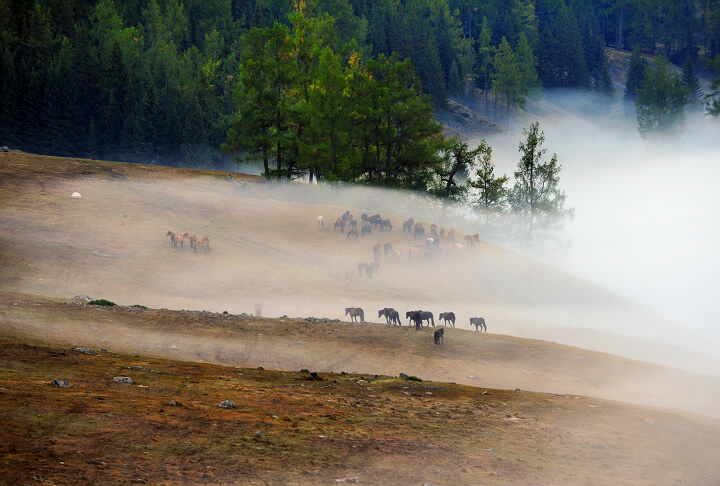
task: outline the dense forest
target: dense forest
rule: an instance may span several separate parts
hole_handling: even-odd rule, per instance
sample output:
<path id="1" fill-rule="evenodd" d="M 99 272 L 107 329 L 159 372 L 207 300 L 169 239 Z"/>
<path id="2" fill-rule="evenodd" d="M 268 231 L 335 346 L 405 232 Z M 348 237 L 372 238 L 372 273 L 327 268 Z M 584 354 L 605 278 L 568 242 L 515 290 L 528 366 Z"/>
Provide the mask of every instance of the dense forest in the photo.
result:
<path id="1" fill-rule="evenodd" d="M 707 67 L 720 53 L 720 0 L 379 0 L 310 0 L 300 4 L 292 0 L 1 0 L 0 5 L 0 144 L 35 152 L 192 166 L 219 167 L 226 151 L 239 150 L 260 160 L 276 162 L 274 173 L 292 176 L 309 172 L 319 177 L 355 178 L 363 174 L 376 181 L 395 180 L 409 186 L 423 184 L 408 167 L 408 160 L 429 160 L 443 152 L 432 146 L 439 132 L 426 115 L 443 111 L 448 98 L 474 87 L 509 110 L 522 104 L 529 91 L 540 88 L 569 87 L 612 93 L 605 48 L 610 47 L 652 55 L 661 54 L 674 65 L 689 65 L 692 74 Z M 251 65 L 254 54 L 269 59 L 268 43 L 274 36 L 293 68 L 276 102 L 294 101 L 284 119 L 271 120 L 256 112 L 273 100 L 252 98 L 252 76 L 268 68 Z M 335 114 L 327 108 L 333 99 L 319 99 L 318 83 L 345 83 L 337 93 L 350 99 L 341 111 L 333 134 L 324 133 Z M 397 100 L 369 82 L 384 77 Z M 314 36 L 313 52 L 300 44 Z M 348 166 L 347 160 L 359 160 L 359 169 Z M 264 123 L 265 133 L 252 134 Z M 276 163 L 282 154 L 288 163 Z"/>

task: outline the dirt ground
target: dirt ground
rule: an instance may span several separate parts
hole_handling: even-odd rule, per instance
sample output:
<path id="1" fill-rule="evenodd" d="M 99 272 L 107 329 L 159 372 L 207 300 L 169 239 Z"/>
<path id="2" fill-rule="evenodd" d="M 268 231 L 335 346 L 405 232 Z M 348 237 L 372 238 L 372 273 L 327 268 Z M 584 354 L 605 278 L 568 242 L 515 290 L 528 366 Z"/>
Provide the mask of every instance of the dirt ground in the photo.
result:
<path id="1" fill-rule="evenodd" d="M 2 463 L 10 484 L 48 480 L 60 484 L 115 484 L 141 478 L 153 484 L 333 484 L 335 479 L 358 476 L 366 484 L 564 484 L 618 484 L 714 484 L 720 482 L 718 420 L 685 413 L 720 417 L 720 379 L 551 342 L 580 344 L 607 352 L 618 342 L 667 365 L 693 357 L 650 342 L 635 347 L 618 335 L 597 333 L 610 320 L 621 329 L 653 316 L 597 287 L 486 243 L 428 261 L 410 260 L 408 251 L 419 242 L 401 231 L 403 218 L 417 214 L 412 202 L 394 197 L 267 184 L 247 176 L 238 187 L 223 179 L 227 174 L 0 153 L 0 332 L 3 336 L 0 375 L 0 417 L 6 425 Z M 332 229 L 333 220 L 348 208 L 358 214 L 392 204 L 394 231 L 355 241 Z M 444 346 L 432 346 L 432 328 L 418 332 L 406 326 L 405 311 L 419 308 L 457 313 L 457 328 L 447 328 Z M 344 307 L 363 306 L 367 320 L 380 324 L 376 310 L 390 305 L 401 312 L 403 327 L 345 322 Z M 357 274 L 357 263 L 373 261 L 373 245 L 389 243 L 401 251 L 400 258 L 383 257 L 373 280 Z M 166 231 L 210 236 L 211 252 L 171 247 Z M 139 386 L 116 385 L 111 378 L 135 365 L 169 371 L 164 374 L 137 370 Z M 71 300 L 81 294 L 151 309 L 90 307 Z M 397 376 L 401 372 L 434 382 L 410 382 L 389 377 L 368 383 L 359 376 Z M 488 334 L 473 333 L 468 318 L 480 314 L 488 320 Z M 71 352 L 76 346 L 110 350 L 94 357 Z M 66 378 L 77 384 L 67 390 L 50 386 L 52 378 Z M 236 411 L 216 408 L 225 397 L 242 404 Z M 326 381 L 306 381 L 302 368 L 320 372 Z M 579 320 L 595 331 L 567 333 Z M 260 304 L 264 315 L 280 319 L 247 318 Z M 291 318 L 310 316 L 344 320 L 316 322 Z M 163 309 L 229 311 L 227 315 Z M 168 408 L 170 399 L 193 405 Z M 324 215 L 325 229 L 318 227 L 317 216 Z M 347 292 L 343 279 L 352 271 Z M 253 439 L 254 430 L 269 431 Z"/>

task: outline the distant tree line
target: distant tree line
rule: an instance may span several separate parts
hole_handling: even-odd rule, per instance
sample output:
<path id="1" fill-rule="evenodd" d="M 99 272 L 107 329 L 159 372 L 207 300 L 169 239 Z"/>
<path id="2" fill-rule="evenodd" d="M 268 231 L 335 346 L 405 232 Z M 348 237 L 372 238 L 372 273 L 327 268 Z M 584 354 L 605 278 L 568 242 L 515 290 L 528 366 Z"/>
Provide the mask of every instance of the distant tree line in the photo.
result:
<path id="1" fill-rule="evenodd" d="M 243 109 L 234 93 L 249 86 L 239 86 L 241 56 L 261 47 L 253 44 L 263 29 L 293 29 L 291 15 L 300 5 L 307 19 L 332 19 L 332 32 L 324 33 L 320 50 L 330 48 L 333 56 L 316 54 L 325 63 L 339 63 L 342 69 L 349 67 L 345 46 L 353 45 L 361 64 L 353 68 L 361 78 L 386 63 L 428 96 L 435 110 L 443 110 L 449 96 L 463 93 L 472 84 L 508 116 L 523 104 L 529 93 L 539 88 L 570 87 L 612 93 L 605 47 L 636 48 L 647 55 L 661 54 L 679 66 L 689 58 L 696 72 L 720 54 L 720 0 L 402 0 L 135 0 L 5 0 L 0 3 L 0 142 L 37 152 L 194 166 L 214 166 L 222 161 L 221 143 Z M 282 141 L 274 147 L 289 156 L 287 171 L 310 171 L 306 141 L 319 137 L 310 124 L 316 120 L 294 114 L 301 136 L 288 153 Z M 369 151 L 363 151 L 366 175 L 376 181 L 403 179 L 398 145 L 387 141 L 380 145 L 388 170 L 378 170 L 378 152 L 371 172 Z M 711 111 L 717 111 L 717 84 L 711 93 L 699 93 Z M 299 93 L 308 107 L 315 103 L 309 89 Z M 342 170 L 317 167 L 318 174 L 340 174 Z M 276 118 L 273 130 L 285 130 L 284 121 Z M 333 148 L 346 147 L 335 140 Z M 291 125 L 291 138 L 298 134 Z"/>

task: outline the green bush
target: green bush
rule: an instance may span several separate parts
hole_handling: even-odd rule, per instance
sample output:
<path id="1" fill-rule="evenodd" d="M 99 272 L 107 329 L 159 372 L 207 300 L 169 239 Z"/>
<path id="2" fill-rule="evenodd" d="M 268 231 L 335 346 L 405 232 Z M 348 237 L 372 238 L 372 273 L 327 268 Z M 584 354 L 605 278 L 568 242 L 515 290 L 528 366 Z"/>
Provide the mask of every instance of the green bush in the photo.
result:
<path id="1" fill-rule="evenodd" d="M 105 299 L 99 299 L 97 300 L 93 300 L 87 303 L 90 305 L 110 306 L 114 306 L 117 305 L 113 302 Z"/>
<path id="2" fill-rule="evenodd" d="M 415 376 L 409 376 L 405 379 L 412 381 L 415 381 L 422 382 L 423 380 Z"/>
<path id="3" fill-rule="evenodd" d="M 144 309 L 148 309 L 148 307 L 142 305 L 136 304 L 131 306 L 131 307 L 135 308 Z"/>

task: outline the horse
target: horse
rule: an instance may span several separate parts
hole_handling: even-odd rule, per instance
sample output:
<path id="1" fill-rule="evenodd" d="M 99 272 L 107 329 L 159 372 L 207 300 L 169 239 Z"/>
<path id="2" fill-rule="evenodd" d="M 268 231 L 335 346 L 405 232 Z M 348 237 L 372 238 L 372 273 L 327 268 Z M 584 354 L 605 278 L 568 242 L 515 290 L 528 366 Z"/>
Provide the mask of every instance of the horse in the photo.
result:
<path id="1" fill-rule="evenodd" d="M 377 262 L 373 262 L 366 265 L 366 274 L 367 272 L 369 278 L 372 278 L 373 273 L 377 272 L 379 268 L 379 264 Z"/>
<path id="2" fill-rule="evenodd" d="M 359 263 L 357 266 L 358 273 L 361 278 L 362 274 L 362 270 L 365 269 L 367 274 L 367 264 L 365 263 Z"/>
<path id="3" fill-rule="evenodd" d="M 443 227 L 441 227 L 439 231 L 439 236 L 441 239 L 445 238 L 445 228 Z"/>
<path id="4" fill-rule="evenodd" d="M 174 247 L 176 246 L 175 241 L 175 235 L 172 231 L 168 231 L 166 235 L 166 236 L 170 236 L 171 240 L 171 246 Z"/>
<path id="5" fill-rule="evenodd" d="M 376 244 L 373 248 L 373 252 L 374 258 L 376 262 L 380 260 L 381 256 L 381 246 L 380 244 Z"/>
<path id="6" fill-rule="evenodd" d="M 392 231 L 392 224 L 390 220 L 389 219 L 387 220 L 381 220 L 380 223 L 380 230 L 382 231 L 389 230 L 387 231 Z"/>
<path id="7" fill-rule="evenodd" d="M 371 228 L 370 224 L 367 223 L 363 225 L 361 229 L 361 235 L 363 238 L 367 235 L 368 237 L 371 236 Z"/>
<path id="8" fill-rule="evenodd" d="M 389 314 L 389 319 L 390 323 L 394 325 L 396 324 L 400 326 L 402 326 L 399 315 L 399 311 L 391 310 Z"/>
<path id="9" fill-rule="evenodd" d="M 452 312 L 447 312 L 443 313 L 439 313 L 439 320 L 444 320 L 445 322 L 444 326 L 447 326 L 448 321 L 451 323 L 452 327 L 455 327 L 455 314 Z"/>
<path id="10" fill-rule="evenodd" d="M 197 253 L 197 249 L 198 247 L 203 248 L 206 253 L 210 251 L 211 249 L 209 243 L 209 237 L 205 236 L 200 240 L 197 240 L 195 243 L 194 252 Z"/>
<path id="11" fill-rule="evenodd" d="M 356 322 L 355 319 L 359 317 L 360 318 L 360 322 L 364 322 L 364 312 L 362 308 L 355 308 L 351 307 L 349 308 L 345 308 L 345 316 L 350 315 L 351 319 L 352 322 Z"/>
<path id="12" fill-rule="evenodd" d="M 395 312 L 396 311 L 392 308 L 385 308 L 383 309 L 378 311 L 378 317 L 386 317 L 386 321 L 389 325 L 390 321 L 390 316 L 391 312 Z"/>
<path id="13" fill-rule="evenodd" d="M 355 217 L 353 213 L 349 213 L 347 218 L 348 222 L 352 222 L 355 221 Z"/>
<path id="14" fill-rule="evenodd" d="M 447 235 L 449 240 L 454 241 L 455 234 L 455 230 L 456 229 L 452 228 L 448 231 Z"/>
<path id="15" fill-rule="evenodd" d="M 438 229 L 437 225 L 433 223 L 430 227 L 430 231 L 432 236 L 437 238 L 438 234 Z"/>
<path id="16" fill-rule="evenodd" d="M 345 233 L 344 232 L 345 221 L 340 218 L 338 218 L 334 224 L 334 228 L 335 230 L 340 229 L 341 233 Z"/>
<path id="17" fill-rule="evenodd" d="M 190 234 L 188 238 L 190 241 L 191 248 L 195 250 L 196 252 L 196 243 L 198 239 L 197 235 L 193 234 Z"/>
<path id="18" fill-rule="evenodd" d="M 322 230 L 324 227 L 324 220 L 323 216 L 318 216 L 317 220 L 320 227 Z"/>
<path id="19" fill-rule="evenodd" d="M 409 221 L 404 221 L 403 224 L 403 233 L 407 232 L 408 233 L 412 233 L 413 229 L 413 224 Z"/>
<path id="20" fill-rule="evenodd" d="M 172 246 L 176 249 L 178 241 L 181 245 L 181 248 L 184 248 L 184 239 L 189 236 L 188 232 L 183 235 L 175 234 L 170 231 L 165 235 L 167 236 L 171 236 Z"/>
<path id="21" fill-rule="evenodd" d="M 363 213 L 361 216 L 361 222 L 364 224 L 368 219 L 368 215 L 367 213 Z"/>
<path id="22" fill-rule="evenodd" d="M 426 245 L 432 245 L 435 241 L 435 239 L 431 237 L 425 240 Z"/>
<path id="23" fill-rule="evenodd" d="M 463 245 L 459 243 L 456 243 L 452 245 L 452 249 L 456 252 L 458 253 L 462 252 L 463 248 Z"/>
<path id="24" fill-rule="evenodd" d="M 418 239 L 424 236 L 425 232 L 425 229 L 419 223 L 415 225 L 414 232 L 414 239 Z"/>
<path id="25" fill-rule="evenodd" d="M 409 319 L 409 322 L 414 322 L 416 329 L 419 330 L 422 326 L 422 321 L 419 316 L 420 312 L 421 311 L 407 311 L 406 314 L 406 318 Z"/>
<path id="26" fill-rule="evenodd" d="M 352 237 L 354 237 L 357 241 L 358 237 L 358 231 L 357 229 L 353 229 L 349 231 L 348 230 L 347 237 L 348 239 Z"/>
<path id="27" fill-rule="evenodd" d="M 476 235 L 466 235 L 466 241 L 469 247 L 474 247 L 479 244 L 480 240 L 479 238 L 479 234 L 474 234 Z"/>
<path id="28" fill-rule="evenodd" d="M 400 250 L 395 250 L 394 249 L 393 254 L 394 259 L 400 258 L 401 254 Z"/>
<path id="29" fill-rule="evenodd" d="M 350 220 L 348 224 L 348 227 L 352 229 L 357 229 L 357 220 Z"/>
<path id="30" fill-rule="evenodd" d="M 394 250 L 393 251 L 393 247 L 391 243 L 385 243 L 384 246 L 384 256 L 386 256 L 392 254 Z"/>
<path id="31" fill-rule="evenodd" d="M 347 211 L 341 215 L 341 219 L 344 223 L 345 222 L 347 221 L 349 216 L 350 216 L 350 212 L 349 210 Z"/>
<path id="32" fill-rule="evenodd" d="M 416 258 L 420 256 L 420 252 L 419 248 L 415 247 L 413 247 L 409 249 L 409 259 L 412 260 L 414 256 Z"/>
<path id="33" fill-rule="evenodd" d="M 419 313 L 420 320 L 423 321 L 427 320 L 428 322 L 427 326 L 428 328 L 432 322 L 432 327 L 435 327 L 433 313 L 428 311 L 418 311 Z"/>
<path id="34" fill-rule="evenodd" d="M 470 319 L 470 325 L 476 327 L 476 333 L 481 327 L 486 332 L 487 332 L 487 328 L 486 323 L 483 317 L 473 317 L 471 318 Z"/>
<path id="35" fill-rule="evenodd" d="M 435 346 L 438 346 L 441 341 L 443 345 L 444 343 L 444 337 L 443 339 L 444 333 L 444 328 L 440 328 L 434 332 L 434 342 Z"/>

